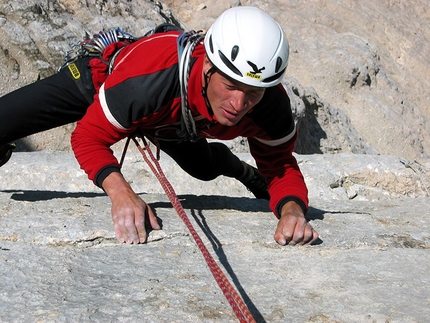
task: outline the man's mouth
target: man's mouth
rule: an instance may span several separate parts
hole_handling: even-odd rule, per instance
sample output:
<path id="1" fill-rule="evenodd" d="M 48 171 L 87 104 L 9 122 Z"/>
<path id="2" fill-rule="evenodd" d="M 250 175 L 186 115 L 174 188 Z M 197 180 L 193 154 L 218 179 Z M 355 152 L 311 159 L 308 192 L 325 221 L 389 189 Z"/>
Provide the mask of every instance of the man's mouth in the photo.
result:
<path id="1" fill-rule="evenodd" d="M 224 109 L 222 109 L 223 111 L 224 116 L 228 119 L 236 119 L 238 117 L 238 113 L 236 111 L 234 112 Z"/>

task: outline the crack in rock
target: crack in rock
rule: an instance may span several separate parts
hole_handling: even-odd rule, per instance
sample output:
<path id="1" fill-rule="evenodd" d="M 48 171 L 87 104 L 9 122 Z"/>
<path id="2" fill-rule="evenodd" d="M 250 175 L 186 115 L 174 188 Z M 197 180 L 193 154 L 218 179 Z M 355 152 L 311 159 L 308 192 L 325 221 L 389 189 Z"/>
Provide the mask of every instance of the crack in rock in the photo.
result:
<path id="1" fill-rule="evenodd" d="M 94 236 L 86 238 L 73 240 L 71 239 L 63 239 L 59 240 L 54 238 L 46 244 L 51 247 L 68 247 L 89 248 L 98 246 L 103 244 L 105 245 L 120 244 L 115 237 L 98 236 Z M 161 232 L 157 232 L 157 234 L 150 236 L 147 242 L 147 244 L 160 241 L 162 240 L 171 239 L 178 237 L 189 237 L 190 234 L 179 232 L 172 233 L 168 234 Z"/>

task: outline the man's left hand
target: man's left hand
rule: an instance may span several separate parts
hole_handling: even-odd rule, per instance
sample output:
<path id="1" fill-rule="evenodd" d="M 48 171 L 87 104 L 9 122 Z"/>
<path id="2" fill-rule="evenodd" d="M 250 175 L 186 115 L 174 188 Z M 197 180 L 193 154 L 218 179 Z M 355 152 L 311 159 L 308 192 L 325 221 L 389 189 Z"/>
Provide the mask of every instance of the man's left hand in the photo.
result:
<path id="1" fill-rule="evenodd" d="M 318 239 L 318 234 L 306 220 L 302 209 L 296 202 L 290 201 L 283 206 L 280 218 L 274 236 L 276 242 L 281 245 L 295 245 L 297 244 L 302 245 L 308 243 L 312 243 Z"/>

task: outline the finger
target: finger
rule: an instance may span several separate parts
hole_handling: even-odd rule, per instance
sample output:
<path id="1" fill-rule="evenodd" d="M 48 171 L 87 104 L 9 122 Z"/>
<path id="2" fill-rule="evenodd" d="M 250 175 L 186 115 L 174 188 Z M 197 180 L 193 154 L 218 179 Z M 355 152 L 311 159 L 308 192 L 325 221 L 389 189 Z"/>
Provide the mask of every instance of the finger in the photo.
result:
<path id="1" fill-rule="evenodd" d="M 123 236 L 122 231 L 119 225 L 114 221 L 114 225 L 115 233 L 116 237 L 119 242 L 124 243 L 125 241 L 125 240 Z"/>
<path id="2" fill-rule="evenodd" d="M 122 217 L 116 212 L 112 212 L 112 219 L 114 224 L 114 228 L 116 237 L 119 242 L 124 243 L 126 235 L 124 233 L 124 224 L 122 220 Z"/>
<path id="3" fill-rule="evenodd" d="M 310 244 L 311 244 L 317 241 L 318 239 L 319 241 L 319 236 L 318 232 L 314 229 L 312 229 L 312 239 L 310 240 Z"/>
<path id="4" fill-rule="evenodd" d="M 297 244 L 302 245 L 306 243 L 308 239 L 312 236 L 312 228 L 308 222 L 303 218 L 301 218 L 296 224 L 292 239 L 289 245 L 295 245 Z"/>
<path id="5" fill-rule="evenodd" d="M 157 218 L 151 207 L 145 204 L 144 215 L 145 213 L 145 215 L 142 220 L 137 223 L 136 226 L 138 232 L 139 240 L 140 243 L 144 243 L 147 241 L 148 235 L 147 233 L 150 229 L 159 230 L 160 228 Z"/>
<path id="6" fill-rule="evenodd" d="M 135 243 L 139 243 L 139 237 L 138 232 L 136 226 L 136 217 L 139 217 L 133 214 L 129 214 L 125 219 L 124 223 L 125 235 L 125 242 L 130 244 Z"/>
<path id="7" fill-rule="evenodd" d="M 145 226 L 145 220 L 146 208 L 145 210 L 144 208 L 143 213 L 139 213 L 135 218 L 135 226 L 137 233 L 137 237 L 138 241 L 135 243 L 142 243 L 146 242 L 147 238 L 147 234 Z"/>
<path id="8" fill-rule="evenodd" d="M 287 218 L 282 218 L 279 220 L 277 228 L 274 235 L 274 238 L 277 243 L 281 245 L 285 245 L 290 243 L 293 237 L 294 232 L 295 228 L 295 224 L 290 217 L 285 217 Z"/>
<path id="9" fill-rule="evenodd" d="M 300 242 L 297 242 L 301 245 L 303 245 L 313 240 L 314 231 L 312 227 L 309 223 L 306 223 L 303 229 L 303 234 Z"/>
<path id="10" fill-rule="evenodd" d="M 303 241 L 301 244 L 312 244 L 317 241 L 319 240 L 319 235 L 317 231 L 309 224 L 308 224 L 305 230 Z"/>
<path id="11" fill-rule="evenodd" d="M 148 215 L 149 223 L 152 229 L 156 230 L 160 230 L 161 228 L 157 218 L 154 212 L 150 206 L 148 206 Z"/>
<path id="12" fill-rule="evenodd" d="M 312 226 L 308 223 L 305 228 L 303 239 L 303 243 L 307 243 L 313 240 L 314 230 Z"/>

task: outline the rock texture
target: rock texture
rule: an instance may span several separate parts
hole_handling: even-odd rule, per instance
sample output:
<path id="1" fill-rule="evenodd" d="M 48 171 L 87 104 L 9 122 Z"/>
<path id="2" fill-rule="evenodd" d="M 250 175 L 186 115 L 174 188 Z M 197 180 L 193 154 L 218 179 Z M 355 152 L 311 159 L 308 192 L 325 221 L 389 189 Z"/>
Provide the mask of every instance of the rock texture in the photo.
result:
<path id="1" fill-rule="evenodd" d="M 47 1 L 43 2 L 30 0 L 28 1 L 9 1 L 0 3 L 0 74 L 3 81 L 0 86 L 0 94 L 5 94 L 17 88 L 55 73 L 58 67 L 62 65 L 63 54 L 84 37 L 86 30 L 90 35 L 102 30 L 120 26 L 124 30 L 141 35 L 158 24 L 168 22 L 176 23 L 169 9 L 164 9 L 161 3 L 143 0 L 123 1 L 100 1 L 96 0 L 68 1 Z M 70 134 L 75 125 L 68 125 L 61 128 L 34 136 L 20 142 L 18 146 L 19 150 L 38 150 L 42 149 L 65 150 L 70 150 Z"/>
<path id="2" fill-rule="evenodd" d="M 74 1 L 62 0 L 41 2 L 26 0 L 0 3 L 0 74 L 3 81 L 0 88 L 2 94 L 51 74 L 61 65 L 62 54 L 81 38 L 86 30 L 93 34 L 102 29 L 118 26 L 139 36 L 155 25 L 167 21 L 189 28 L 206 30 L 217 16 L 227 8 L 239 5 L 254 5 L 266 10 L 281 23 L 290 41 L 291 49 L 290 61 L 285 83 L 296 103 L 297 121 L 302 134 L 297 145 L 297 152 L 304 154 L 342 152 L 393 155 L 411 159 L 428 158 L 430 153 L 429 101 L 430 71 L 429 67 L 430 37 L 427 26 L 430 21 L 428 3 L 424 0 L 415 1 L 413 6 L 405 1 L 306 1 L 248 1 L 208 0 L 203 3 L 195 0 L 184 1 L 168 0 L 161 2 L 138 0 L 127 1 L 97 0 Z M 69 135 L 73 125 L 57 130 L 43 133 L 19 144 L 22 150 L 40 149 L 69 150 Z"/>
<path id="3" fill-rule="evenodd" d="M 430 283 L 428 277 L 430 270 L 430 219 L 427 211 L 430 206 L 427 190 L 429 177 L 423 170 L 424 165 L 406 165 L 400 158 L 345 154 L 332 155 L 303 155 L 297 157 L 309 185 L 311 205 L 308 218 L 321 235 L 321 243 L 313 246 L 281 247 L 274 242 L 273 235 L 277 221 L 268 208 L 267 202 L 249 198 L 249 193 L 237 182 L 223 177 L 208 183 L 191 179 L 164 155 L 161 160 L 162 167 L 176 190 L 190 220 L 211 253 L 243 298 L 257 322 L 318 322 L 322 323 L 359 322 L 374 323 L 427 322 L 429 315 Z M 163 225 L 163 230 L 151 232 L 148 244 L 130 246 L 116 242 L 110 216 L 109 198 L 93 186 L 78 169 L 72 154 L 63 152 L 16 153 L 10 162 L 0 169 L 1 186 L 0 195 L 0 322 L 237 322 L 235 315 L 211 274 L 197 246 L 153 176 L 137 154 L 130 152 L 125 163 L 124 172 L 143 199 L 154 208 Z M 248 154 L 240 154 L 241 158 L 252 162 Z"/>

